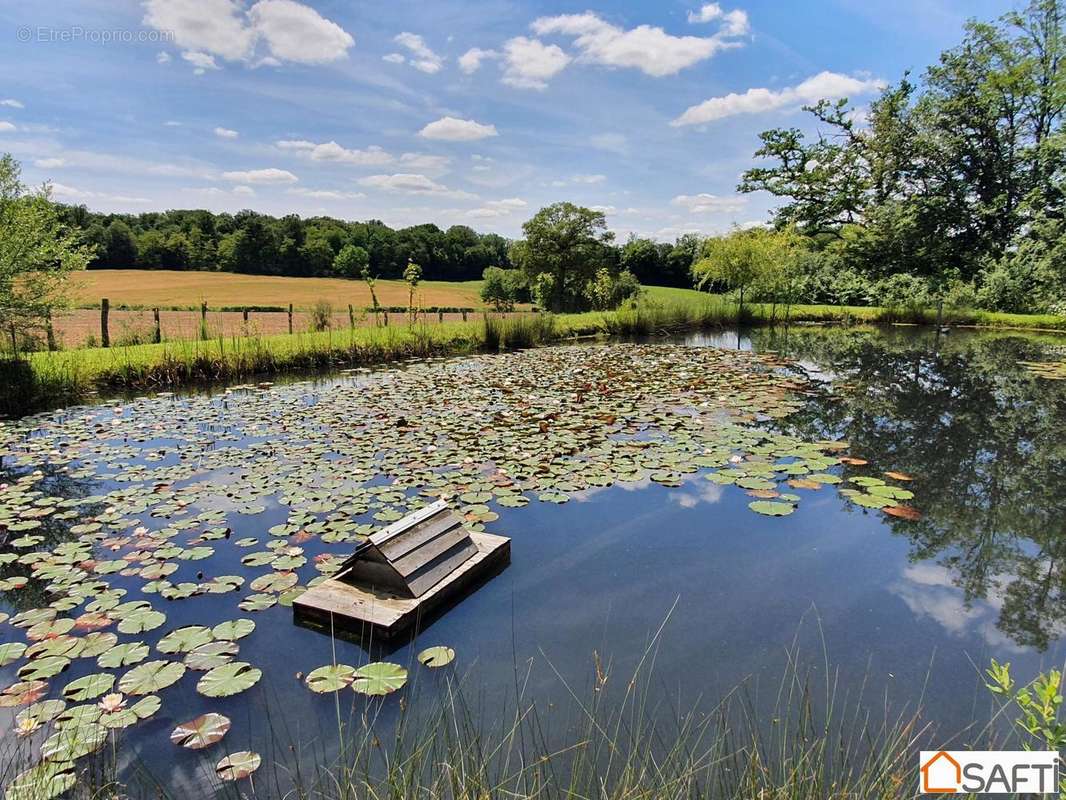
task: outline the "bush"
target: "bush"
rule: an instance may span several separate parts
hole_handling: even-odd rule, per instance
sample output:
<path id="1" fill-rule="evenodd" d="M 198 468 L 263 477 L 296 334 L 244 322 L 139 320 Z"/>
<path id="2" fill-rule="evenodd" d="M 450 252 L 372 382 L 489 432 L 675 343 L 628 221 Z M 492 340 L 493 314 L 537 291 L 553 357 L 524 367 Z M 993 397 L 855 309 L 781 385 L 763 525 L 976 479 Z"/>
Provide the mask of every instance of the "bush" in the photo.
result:
<path id="1" fill-rule="evenodd" d="M 497 311 L 512 311 L 526 289 L 526 279 L 520 270 L 513 269 L 508 270 L 497 267 L 489 267 L 482 272 L 484 282 L 480 295 L 481 299 L 485 302 L 493 305 Z"/>
<path id="2" fill-rule="evenodd" d="M 873 290 L 873 299 L 875 303 L 887 309 L 898 310 L 920 310 L 933 305 L 927 283 L 919 277 L 903 273 L 898 273 L 875 283 Z"/>
<path id="3" fill-rule="evenodd" d="M 977 294 L 978 304 L 983 309 L 1016 313 L 1030 313 L 1039 309 L 1032 294 L 1033 288 L 1028 270 L 1020 269 L 1017 262 L 1004 260 L 996 263 L 982 272 L 982 284 Z"/>
<path id="4" fill-rule="evenodd" d="M 327 330 L 332 326 L 333 310 L 333 306 L 328 300 L 320 299 L 315 304 L 311 311 L 311 326 L 312 330 L 321 332 Z"/>
<path id="5" fill-rule="evenodd" d="M 594 310 L 610 310 L 620 307 L 622 303 L 638 294 L 641 287 L 633 274 L 626 269 L 614 275 L 607 268 L 601 268 L 596 274 L 594 280 L 590 282 L 587 292 L 589 301 Z"/>

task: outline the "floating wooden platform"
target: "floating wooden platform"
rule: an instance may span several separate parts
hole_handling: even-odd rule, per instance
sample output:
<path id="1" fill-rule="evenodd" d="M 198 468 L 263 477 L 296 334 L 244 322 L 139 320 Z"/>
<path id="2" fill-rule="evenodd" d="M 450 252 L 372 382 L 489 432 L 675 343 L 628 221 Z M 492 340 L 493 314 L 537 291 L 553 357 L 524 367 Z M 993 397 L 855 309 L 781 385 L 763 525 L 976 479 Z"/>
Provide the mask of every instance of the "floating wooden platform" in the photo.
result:
<path id="1" fill-rule="evenodd" d="M 293 601 L 294 621 L 322 628 L 367 633 L 389 638 L 414 625 L 418 620 L 427 618 L 450 602 L 457 600 L 468 588 L 506 566 L 510 560 L 510 538 L 485 533 L 467 532 L 474 551 L 453 570 L 417 597 L 406 596 L 410 592 L 390 591 L 355 584 L 352 572 L 362 571 L 353 555 L 353 565 L 304 593 Z M 414 525 L 425 525 L 429 517 L 424 515 Z M 410 529 L 398 524 L 400 532 Z"/>

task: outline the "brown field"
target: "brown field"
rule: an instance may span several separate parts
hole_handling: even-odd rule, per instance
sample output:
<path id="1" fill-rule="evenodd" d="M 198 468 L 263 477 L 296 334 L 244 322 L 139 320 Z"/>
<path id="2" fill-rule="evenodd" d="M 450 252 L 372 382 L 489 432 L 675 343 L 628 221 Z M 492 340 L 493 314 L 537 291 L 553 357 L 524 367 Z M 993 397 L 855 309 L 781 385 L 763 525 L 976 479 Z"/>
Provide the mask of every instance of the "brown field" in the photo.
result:
<path id="1" fill-rule="evenodd" d="M 284 312 L 250 312 L 247 327 L 240 312 L 226 312 L 210 311 L 207 318 L 209 336 L 264 335 L 288 333 L 288 315 Z M 99 344 L 101 332 L 100 311 L 93 309 L 77 309 L 54 316 L 54 328 L 58 344 L 64 348 L 82 347 L 93 338 Z M 112 346 L 152 342 L 154 333 L 154 319 L 151 311 L 134 311 L 112 310 L 109 319 L 109 330 Z M 170 341 L 195 339 L 200 337 L 200 311 L 164 311 L 160 313 L 161 329 L 164 340 Z M 296 310 L 293 315 L 293 331 L 299 333 L 311 330 L 311 313 Z M 351 324 L 346 310 L 333 313 L 332 330 L 347 330 Z M 356 326 L 368 326 L 374 323 L 373 316 L 356 311 Z M 391 325 L 407 324 L 407 314 L 391 313 L 387 316 Z M 440 319 L 437 313 L 419 314 L 419 322 L 437 323 Z M 447 313 L 443 315 L 444 321 L 460 321 L 463 315 Z M 480 319 L 480 311 L 467 315 L 470 320 Z"/>
<path id="2" fill-rule="evenodd" d="M 108 298 L 113 308 L 120 305 L 143 307 L 195 307 L 206 301 L 210 307 L 238 306 L 288 306 L 291 302 L 297 309 L 309 309 L 321 298 L 341 309 L 351 304 L 358 308 L 372 305 L 370 293 L 365 282 L 330 278 L 303 278 L 245 275 L 225 273 L 139 270 L 93 270 L 77 274 L 72 281 L 72 299 L 75 305 L 98 305 L 102 298 Z M 457 282 L 425 281 L 419 285 L 416 302 L 423 307 L 483 307 L 479 294 L 481 281 Z M 402 281 L 382 281 L 375 284 L 379 302 L 383 306 L 408 306 L 408 286 Z"/>

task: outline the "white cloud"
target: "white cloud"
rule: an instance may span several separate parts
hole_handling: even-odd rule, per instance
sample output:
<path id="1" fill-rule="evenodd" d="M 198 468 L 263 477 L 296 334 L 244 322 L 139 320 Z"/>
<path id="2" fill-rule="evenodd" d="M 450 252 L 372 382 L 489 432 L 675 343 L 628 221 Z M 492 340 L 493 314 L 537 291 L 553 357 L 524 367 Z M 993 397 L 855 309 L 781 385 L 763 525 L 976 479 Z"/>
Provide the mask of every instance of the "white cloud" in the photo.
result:
<path id="1" fill-rule="evenodd" d="M 172 120 L 168 120 L 163 123 L 165 127 L 179 127 L 183 124 L 181 122 Z"/>
<path id="2" fill-rule="evenodd" d="M 627 155 L 629 151 L 628 141 L 626 135 L 615 133 L 606 133 L 593 136 L 588 142 L 594 147 L 621 155 Z"/>
<path id="3" fill-rule="evenodd" d="M 172 59 L 171 55 L 165 51 L 159 51 L 156 56 L 156 60 L 158 64 L 163 65 L 170 63 Z"/>
<path id="4" fill-rule="evenodd" d="M 741 36 L 746 34 L 750 29 L 747 13 L 742 10 L 738 9 L 727 12 L 723 12 L 720 5 L 714 2 L 705 4 L 697 11 L 689 11 L 687 18 L 689 23 L 696 24 L 708 23 L 717 20 L 722 20 L 721 35 L 726 36 Z"/>
<path id="5" fill-rule="evenodd" d="M 489 219 L 509 216 L 527 207 L 528 203 L 522 199 L 516 197 L 485 202 L 481 207 L 467 211 L 465 215 L 470 218 L 479 219 Z"/>
<path id="6" fill-rule="evenodd" d="M 406 63 L 406 58 L 402 54 L 398 53 L 391 53 L 382 57 L 382 61 L 383 60 L 390 63 L 401 64 Z"/>
<path id="7" fill-rule="evenodd" d="M 213 56 L 199 51 L 185 51 L 181 54 L 183 59 L 194 66 L 194 74 L 200 75 L 204 74 L 207 70 L 217 70 L 219 68 Z"/>
<path id="8" fill-rule="evenodd" d="M 596 184 L 604 182 L 606 179 L 606 175 L 600 174 L 579 174 L 573 176 L 571 180 L 573 183 L 584 184 Z"/>
<path id="9" fill-rule="evenodd" d="M 354 39 L 338 25 L 322 17 L 313 8 L 291 0 L 260 0 L 248 11 L 248 16 L 257 33 L 265 39 L 271 54 L 278 59 L 308 64 L 316 64 L 334 61 L 345 57 L 348 49 L 354 45 Z"/>
<path id="10" fill-rule="evenodd" d="M 671 201 L 672 205 L 684 208 L 691 213 L 695 214 L 706 213 L 736 213 L 745 207 L 748 198 L 742 197 L 722 197 L 706 193 L 702 193 L 695 195 L 677 195 Z"/>
<path id="11" fill-rule="evenodd" d="M 148 0 L 144 4 L 146 12 L 143 22 L 146 26 L 170 33 L 178 46 L 190 51 L 200 51 L 217 55 L 228 60 L 240 60 L 248 57 L 254 46 L 255 32 L 246 22 L 241 4 L 235 0 Z"/>
<path id="12" fill-rule="evenodd" d="M 348 192 L 332 190 L 314 190 L 301 187 L 298 187 L 287 190 L 287 194 L 296 195 L 314 199 L 333 200 L 340 200 L 357 199 L 365 197 L 365 194 L 360 192 Z"/>
<path id="13" fill-rule="evenodd" d="M 436 74 L 442 67 L 443 59 L 427 46 L 421 36 L 408 32 L 403 32 L 394 37 L 394 41 L 409 50 L 414 56 L 409 60 L 412 67 L 428 74 Z"/>
<path id="14" fill-rule="evenodd" d="M 752 88 L 743 93 L 733 93 L 723 96 L 711 98 L 697 105 L 692 106 L 670 124 L 675 127 L 687 125 L 702 124 L 736 115 L 758 113 L 785 108 L 792 108 L 824 99 L 836 99 L 867 94 L 881 90 L 886 84 L 880 79 L 857 78 L 824 70 L 795 86 L 776 90 L 765 88 Z"/>
<path id="15" fill-rule="evenodd" d="M 399 159 L 400 163 L 405 167 L 412 169 L 435 171 L 439 172 L 446 169 L 451 161 L 451 157 L 440 155 L 435 155 L 409 152 L 401 155 Z"/>
<path id="16" fill-rule="evenodd" d="M 221 127 L 216 127 L 214 130 L 214 134 L 220 138 L 229 139 L 235 139 L 239 137 L 239 133 L 238 131 Z"/>
<path id="17" fill-rule="evenodd" d="M 16 127 L 14 124 L 7 121 L 0 121 L 0 132 L 8 132 L 15 131 Z"/>
<path id="18" fill-rule="evenodd" d="M 45 158 L 41 159 L 34 160 L 34 165 L 39 168 L 46 169 L 58 168 L 65 166 L 66 162 L 64 158 Z"/>
<path id="19" fill-rule="evenodd" d="M 538 40 L 520 36 L 508 40 L 503 46 L 504 70 L 502 82 L 517 88 L 544 89 L 547 85 L 547 81 L 564 69 L 571 62 L 572 58 L 556 45 L 546 45 Z"/>
<path id="20" fill-rule="evenodd" d="M 736 38 L 746 31 L 746 15 L 743 31 L 733 22 L 727 21 L 722 30 L 709 37 L 675 36 L 666 33 L 662 28 L 644 25 L 627 30 L 607 22 L 592 12 L 539 18 L 533 22 L 532 29 L 539 35 L 557 34 L 575 37 L 581 61 L 612 67 L 627 67 L 636 68 L 653 77 L 672 75 L 710 57 L 724 48 L 740 46 Z"/>
<path id="21" fill-rule="evenodd" d="M 217 56 L 227 61 L 240 61 L 256 66 L 284 61 L 313 64 L 329 62 L 343 58 L 354 44 L 353 38 L 339 26 L 323 17 L 311 7 L 293 0 L 260 0 L 246 10 L 240 0 L 145 0 L 144 24 L 157 30 L 166 31 L 183 51 L 183 57 L 201 70 L 218 68 L 213 59 Z M 263 42 L 271 56 L 254 61 L 258 42 Z M 157 58 L 163 64 L 170 59 L 161 53 Z"/>
<path id="22" fill-rule="evenodd" d="M 434 181 L 423 174 L 403 173 L 385 174 L 369 176 L 359 180 L 360 185 L 384 190 L 390 192 L 421 195 L 434 195 L 450 197 L 460 199 L 472 199 L 477 197 L 469 193 L 451 189 Z"/>
<path id="23" fill-rule="evenodd" d="M 112 194 L 80 189 L 60 183 L 52 183 L 51 187 L 52 195 L 59 199 L 79 201 L 89 201 L 94 200 L 114 203 L 133 204 L 150 203 L 149 198 Z"/>
<path id="24" fill-rule="evenodd" d="M 244 185 L 239 185 L 234 187 L 232 191 L 233 195 L 250 196 L 255 196 L 255 191 L 252 187 Z"/>
<path id="25" fill-rule="evenodd" d="M 25 107 L 23 103 L 15 99 L 6 99 L 0 100 L 0 106 L 21 109 Z"/>
<path id="26" fill-rule="evenodd" d="M 274 184 L 293 183 L 298 181 L 297 176 L 286 170 L 275 168 L 264 168 L 255 170 L 222 172 L 222 177 L 229 181 L 244 184 Z"/>
<path id="27" fill-rule="evenodd" d="M 316 147 L 316 143 L 306 140 L 280 140 L 275 142 L 275 146 L 283 150 L 310 151 Z"/>
<path id="28" fill-rule="evenodd" d="M 423 138 L 450 141 L 472 141 L 499 135 L 493 124 L 482 124 L 472 120 L 465 120 L 446 116 L 426 125 L 419 133 Z"/>
<path id="29" fill-rule="evenodd" d="M 379 146 L 372 145 L 363 150 L 345 148 L 334 141 L 315 145 L 310 150 L 310 156 L 312 160 L 334 162 L 359 166 L 387 164 L 393 161 L 393 157 Z"/>
<path id="30" fill-rule="evenodd" d="M 723 13 L 719 3 L 706 3 L 697 11 L 690 11 L 687 17 L 688 21 L 693 24 L 710 22 L 721 17 Z"/>
<path id="31" fill-rule="evenodd" d="M 479 69 L 482 61 L 488 59 L 499 59 L 501 54 L 494 50 L 486 50 L 478 48 L 471 48 L 462 55 L 458 60 L 458 64 L 461 71 L 465 74 L 471 74 Z"/>

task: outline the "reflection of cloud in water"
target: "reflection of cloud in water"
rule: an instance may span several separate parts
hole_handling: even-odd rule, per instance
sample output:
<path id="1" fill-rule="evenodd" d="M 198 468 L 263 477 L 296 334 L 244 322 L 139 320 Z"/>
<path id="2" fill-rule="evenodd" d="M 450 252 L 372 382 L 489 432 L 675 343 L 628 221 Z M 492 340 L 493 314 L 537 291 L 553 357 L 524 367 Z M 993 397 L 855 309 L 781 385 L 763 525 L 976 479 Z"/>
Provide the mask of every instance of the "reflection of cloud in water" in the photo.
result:
<path id="1" fill-rule="evenodd" d="M 721 500 L 724 486 L 702 479 L 703 486 L 697 485 L 691 488 L 697 490 L 692 492 L 680 491 L 674 491 L 669 494 L 669 499 L 683 508 L 689 509 L 697 507 L 700 503 L 715 504 Z"/>
<path id="2" fill-rule="evenodd" d="M 619 489 L 625 491 L 634 491 L 646 488 L 654 482 L 649 477 L 645 477 L 637 481 L 619 481 L 611 486 L 603 487 L 592 487 L 576 492 L 570 494 L 570 499 L 579 502 L 586 502 L 594 497 L 599 493 L 613 489 Z"/>
<path id="3" fill-rule="evenodd" d="M 993 647 L 1019 653 L 1027 652 L 998 629 L 997 622 L 1003 603 L 1003 595 L 997 590 L 990 591 L 987 598 L 966 602 L 962 590 L 953 583 L 952 574 L 947 568 L 935 564 L 923 563 L 908 566 L 903 571 L 903 579 L 888 585 L 888 589 L 899 597 L 917 617 L 929 617 L 950 634 L 957 637 L 977 636 Z"/>

